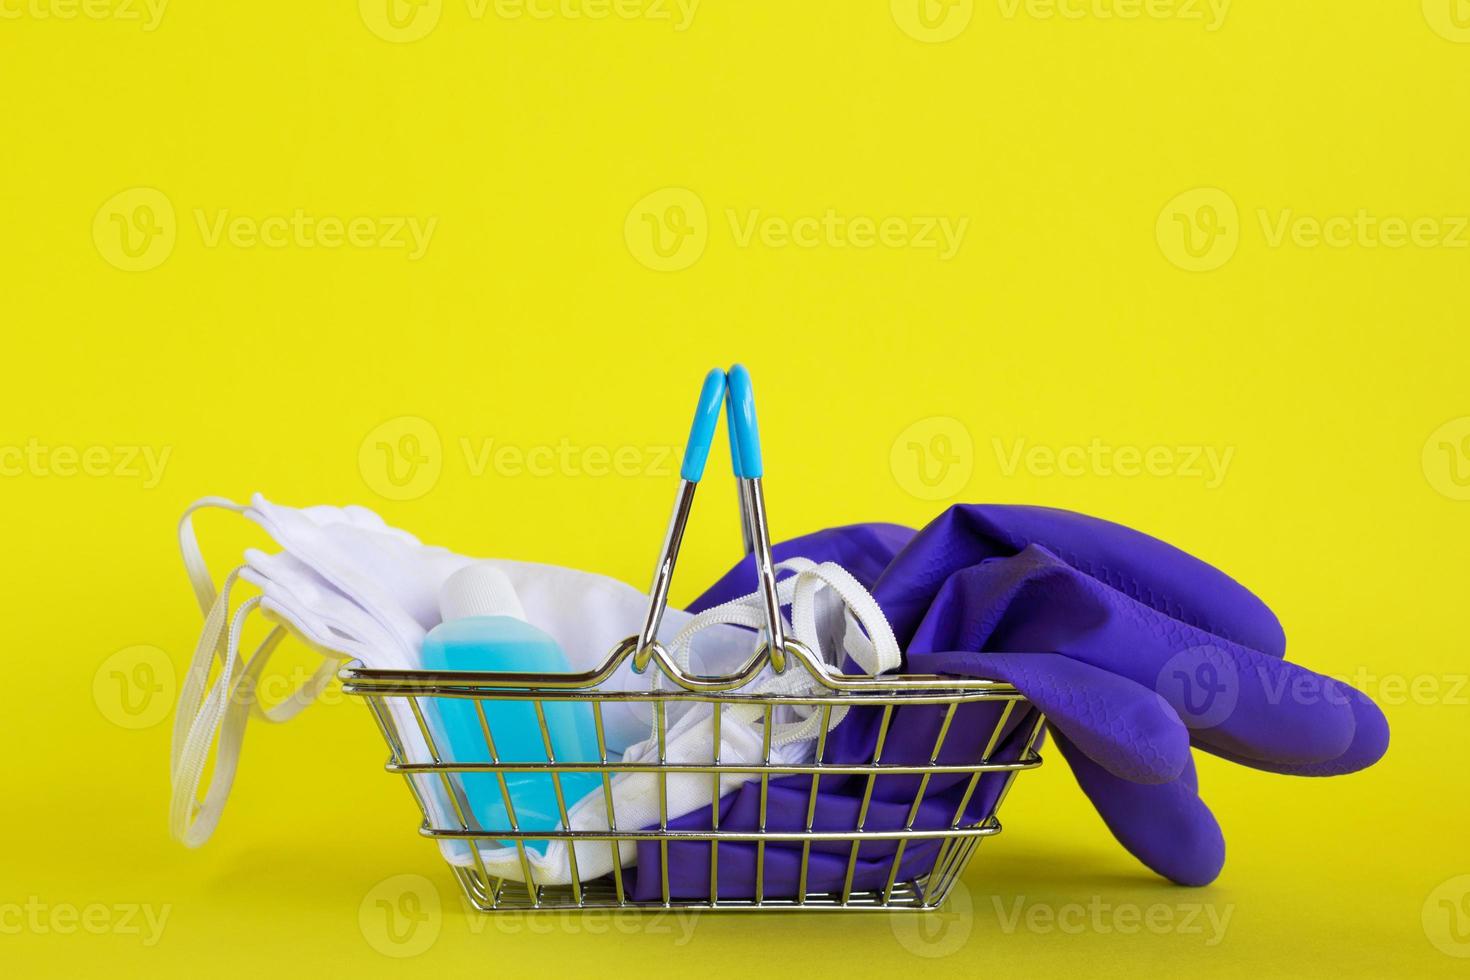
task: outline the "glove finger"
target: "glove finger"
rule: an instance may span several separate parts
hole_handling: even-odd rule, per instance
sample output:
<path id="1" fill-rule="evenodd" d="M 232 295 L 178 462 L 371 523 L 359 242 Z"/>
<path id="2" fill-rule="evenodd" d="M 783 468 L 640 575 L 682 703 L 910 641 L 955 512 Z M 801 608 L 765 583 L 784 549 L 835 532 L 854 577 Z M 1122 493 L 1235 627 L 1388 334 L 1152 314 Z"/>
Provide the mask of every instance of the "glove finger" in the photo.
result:
<path id="1" fill-rule="evenodd" d="M 1199 747 L 1268 768 L 1295 767 L 1327 763 L 1346 754 L 1354 742 L 1357 725 L 1354 706 L 1335 680 L 1310 669 L 1220 640 L 1188 647 L 1170 656 L 1157 670 L 1156 687 L 1191 730 L 1193 742 Z"/>
<path id="2" fill-rule="evenodd" d="M 1267 771 L 1296 776 L 1322 777 L 1340 775 L 1362 770 L 1376 763 L 1386 752 L 1389 742 L 1389 730 L 1387 720 L 1380 708 L 1365 694 L 1347 685 L 1337 682 L 1338 695 L 1347 701 L 1354 715 L 1355 728 L 1351 744 L 1340 756 L 1326 761 L 1305 764 L 1277 763 L 1236 755 L 1222 749 L 1210 746 L 1200 746 L 1205 750 L 1229 761 Z"/>
<path id="3" fill-rule="evenodd" d="M 915 672 L 992 678 L 1012 684 L 1046 715 L 1049 723 L 1066 734 L 1078 749 L 1111 774 L 1133 782 L 1164 784 L 1178 777 L 1190 763 L 1189 732 L 1161 695 L 1118 675 L 1060 655 L 1043 653 L 1009 654 L 940 653 L 910 655 L 909 669 Z"/>
<path id="4" fill-rule="evenodd" d="M 1225 843 L 1217 821 L 1197 793 L 1192 762 L 1177 781 L 1150 786 L 1117 778 L 1090 759 L 1059 732 L 1054 732 L 1057 744 L 1082 789 L 1117 840 L 1143 864 L 1161 876 L 1184 886 L 1203 886 L 1216 879 L 1224 863 Z"/>
<path id="5" fill-rule="evenodd" d="M 1038 546 L 1031 546 L 1014 556 L 963 569 L 948 578 L 914 637 L 913 645 L 934 649 L 933 644 L 949 640 L 944 648 L 1056 652 L 1113 672 L 1161 693 L 1193 734 L 1195 743 L 1271 764 L 1295 765 L 1326 762 L 1344 754 L 1353 740 L 1354 714 L 1345 699 L 1323 696 L 1332 679 L 1177 621 L 1076 570 Z"/>

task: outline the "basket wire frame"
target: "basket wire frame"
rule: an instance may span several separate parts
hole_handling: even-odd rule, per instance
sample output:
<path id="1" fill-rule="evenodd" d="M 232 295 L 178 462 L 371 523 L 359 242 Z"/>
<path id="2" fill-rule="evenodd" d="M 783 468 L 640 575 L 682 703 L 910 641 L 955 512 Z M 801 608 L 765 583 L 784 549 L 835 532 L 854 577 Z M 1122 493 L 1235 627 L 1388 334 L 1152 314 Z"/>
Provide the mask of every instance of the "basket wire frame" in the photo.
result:
<path id="1" fill-rule="evenodd" d="M 390 749 L 387 771 L 403 775 L 423 815 L 421 834 L 437 841 L 468 841 L 471 866 L 451 866 L 472 905 L 484 911 L 615 908 L 743 910 L 842 910 L 931 909 L 940 906 L 982 840 L 1002 829 L 995 815 L 1019 772 L 1041 764 L 1036 750 L 1044 718 L 1013 686 L 988 680 L 920 675 L 846 676 L 785 632 L 772 553 L 749 373 L 738 365 L 727 374 L 716 369 L 706 377 L 641 630 L 618 644 L 598 669 L 579 674 L 373 670 L 354 662 L 341 671 L 344 692 L 365 699 Z M 752 556 L 765 623 L 762 644 L 739 671 L 716 678 L 685 671 L 657 639 L 673 573 L 722 401 L 726 407 L 745 551 Z M 472 699 L 490 761 L 470 762 L 447 757 L 427 721 L 423 700 L 439 698 Z M 610 757 L 603 706 L 626 701 L 650 703 L 658 756 L 652 763 L 626 763 Z M 499 701 L 528 701 L 533 703 L 546 758 L 539 762 L 506 762 L 499 758 L 487 712 Z M 598 758 L 594 763 L 557 760 L 547 722 L 546 703 L 585 701 L 593 713 Z M 945 711 L 930 754 L 916 761 L 882 761 L 896 708 L 922 705 Z M 836 708 L 882 710 L 871 758 L 861 763 L 828 761 L 828 733 Z M 1002 706 L 980 757 L 963 765 L 938 763 L 958 709 L 980 701 Z M 822 718 L 813 761 L 802 765 L 771 760 L 774 711 L 801 705 Z M 560 822 L 557 830 L 520 830 L 506 776 L 545 772 L 552 781 Z M 673 763 L 666 755 L 670 709 L 692 710 L 709 703 L 713 753 L 708 763 Z M 659 820 L 651 830 L 619 824 L 612 779 L 622 773 L 652 773 L 658 786 Z M 688 830 L 670 826 L 668 778 L 703 774 L 713 781 L 709 829 Z M 863 794 L 852 830 L 815 830 L 819 787 L 826 777 L 862 778 Z M 720 759 L 722 714 L 734 705 L 758 709 L 763 739 L 758 763 Z M 889 830 L 867 829 L 866 822 L 879 776 L 919 776 L 903 827 Z M 562 776 L 574 773 L 598 774 L 607 817 L 606 830 L 572 830 Z M 674 895 L 669 878 L 669 846 L 690 842 L 709 845 L 709 890 L 702 898 Z M 773 830 L 766 827 L 772 778 L 808 776 L 810 786 L 803 830 Z M 631 896 L 619 852 L 622 844 L 657 843 L 660 897 L 643 901 Z M 719 804 L 724 777 L 759 782 L 758 820 L 754 831 L 720 827 Z M 720 844 L 755 844 L 755 886 L 749 899 L 719 895 Z M 468 773 L 494 773 L 511 828 L 487 830 L 477 823 L 462 781 Z M 941 774 L 963 781 L 965 788 L 950 820 L 940 828 L 914 826 L 932 779 Z M 528 841 L 567 840 L 568 884 L 537 882 L 527 851 Z M 767 849 L 801 845 L 795 896 L 766 895 Z M 825 891 L 809 888 L 813 845 L 829 849 L 846 843 L 848 855 L 842 887 Z M 864 842 L 896 842 L 883 888 L 857 888 L 854 880 Z M 653 666 L 676 685 L 674 690 L 614 691 L 603 685 L 629 661 L 637 674 Z M 578 842 L 604 842 L 611 851 L 611 873 L 583 883 L 577 863 Z M 768 671 L 804 670 L 813 681 L 801 695 L 763 692 L 757 682 Z M 519 880 L 490 873 L 478 845 L 499 848 L 513 841 L 521 873 Z M 412 761 L 392 705 L 404 701 L 430 761 Z M 938 842 L 928 870 L 902 878 L 903 857 L 912 844 Z M 995 801 L 978 820 L 965 815 L 985 775 L 1001 782 Z M 437 780 L 453 814 L 437 818 L 417 779 Z M 1006 735 L 1005 757 L 996 755 Z"/>
<path id="2" fill-rule="evenodd" d="M 989 681 L 923 676 L 849 677 L 831 672 L 795 641 L 787 640 L 787 653 L 818 680 L 811 693 L 799 695 L 742 694 L 739 690 L 716 690 L 743 676 L 746 684 L 770 662 L 763 648 L 738 677 L 714 679 L 687 675 L 657 651 L 658 667 L 680 686 L 680 690 L 637 692 L 599 690 L 597 686 L 634 652 L 626 642 L 598 672 L 538 679 L 549 686 L 514 689 L 486 687 L 487 677 L 501 684 L 527 680 L 530 675 L 368 670 L 354 664 L 343 671 L 344 692 L 364 698 L 389 747 L 388 772 L 402 774 L 423 815 L 420 833 L 431 840 L 467 840 L 471 866 L 449 864 L 472 906 L 483 911 L 592 909 L 849 910 L 935 909 L 942 904 L 983 838 L 1001 831 L 996 815 L 1018 772 L 1040 765 L 1037 743 L 1044 719 L 1012 686 Z M 709 829 L 687 830 L 670 827 L 668 780 L 675 775 L 708 775 L 717 801 L 723 776 L 759 782 L 759 820 L 755 830 L 721 828 L 719 806 L 711 806 Z M 614 700 L 650 703 L 658 758 L 644 763 L 621 763 L 607 746 L 603 707 Z M 532 701 L 547 760 L 540 762 L 503 762 L 497 751 L 487 713 L 497 701 Z M 490 762 L 464 762 L 448 757 L 428 720 L 434 698 L 471 698 Z M 583 701 L 590 705 L 597 742 L 596 762 L 558 761 L 546 721 L 546 702 Z M 929 758 L 898 763 L 882 760 L 896 707 L 926 704 L 944 712 Z M 835 707 L 881 709 L 872 757 L 861 763 L 836 763 L 826 759 L 829 724 Z M 960 706 L 981 701 L 998 703 L 1002 708 L 980 757 L 964 765 L 942 765 L 938 761 Z M 777 707 L 799 705 L 822 716 L 813 760 L 790 765 L 772 760 L 772 720 Z M 519 829 L 507 775 L 544 772 L 552 780 L 560 822 L 558 830 Z M 666 751 L 670 708 L 690 709 L 708 703 L 713 758 L 702 764 L 669 762 Z M 819 788 L 824 777 L 862 777 L 863 792 L 855 828 L 836 831 L 814 829 Z M 619 823 L 612 780 L 620 773 L 652 773 L 658 782 L 658 827 L 638 828 Z M 722 710 L 735 703 L 760 710 L 761 759 L 737 764 L 720 758 Z M 874 830 L 865 826 L 877 779 L 884 775 L 919 776 L 902 829 Z M 770 779 L 803 775 L 810 779 L 803 831 L 768 831 L 766 821 Z M 672 894 L 669 878 L 669 844 L 676 842 L 709 845 L 709 895 L 698 898 Z M 596 773 L 607 820 L 606 830 L 567 830 L 571 805 L 562 787 L 563 774 Z M 660 898 L 640 901 L 632 897 L 619 856 L 620 843 L 657 842 Z M 722 842 L 755 843 L 754 896 L 735 898 L 719 895 L 719 850 Z M 486 829 L 477 822 L 460 778 L 466 773 L 494 773 L 511 829 Z M 933 776 L 957 776 L 965 787 L 947 827 L 916 828 L 914 824 Z M 808 872 L 813 844 L 847 844 L 846 875 L 839 891 L 809 891 Z M 766 845 L 801 846 L 796 896 L 765 895 Z M 568 884 L 539 883 L 527 853 L 528 841 L 567 840 Z M 853 883 L 862 843 L 897 842 L 883 888 L 859 889 Z M 577 863 L 577 843 L 604 842 L 611 851 L 612 872 L 593 881 L 582 882 Z M 412 762 L 389 701 L 402 699 L 432 761 Z M 522 874 L 519 880 L 490 873 L 479 850 L 504 847 L 513 842 Z M 991 811 L 976 821 L 964 816 L 983 776 L 994 773 L 1003 782 Z M 912 842 L 939 841 L 933 865 L 919 875 L 899 877 L 905 853 Z M 450 819 L 437 819 L 415 777 L 436 779 L 450 805 Z M 1022 726 L 1019 748 L 998 759 L 997 748 L 1014 722 Z"/>

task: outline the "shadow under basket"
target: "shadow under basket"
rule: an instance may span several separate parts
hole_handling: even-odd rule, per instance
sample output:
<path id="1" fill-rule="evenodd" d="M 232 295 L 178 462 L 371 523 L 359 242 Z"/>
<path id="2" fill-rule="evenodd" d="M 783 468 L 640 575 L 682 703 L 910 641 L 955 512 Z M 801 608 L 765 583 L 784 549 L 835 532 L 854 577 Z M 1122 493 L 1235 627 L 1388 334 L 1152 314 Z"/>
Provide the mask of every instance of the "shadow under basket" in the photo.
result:
<path id="1" fill-rule="evenodd" d="M 772 694 L 755 682 L 771 678 L 769 649 L 761 649 L 738 674 L 718 678 L 687 674 L 656 643 L 637 657 L 630 638 L 595 672 L 559 675 L 371 670 L 352 663 L 340 671 L 345 693 L 364 699 L 390 747 L 387 771 L 403 775 L 422 813 L 421 835 L 437 841 L 470 902 L 481 911 L 592 909 L 820 910 L 865 911 L 934 909 L 942 904 L 983 839 L 1001 831 L 997 813 L 1017 773 L 1036 767 L 1043 716 L 1014 687 L 994 681 L 920 675 L 851 676 L 836 672 L 795 641 L 786 640 L 779 666 L 812 676 L 799 694 Z M 533 706 L 544 750 L 531 761 L 508 761 L 496 751 L 494 719 L 507 702 Z M 533 775 L 550 784 L 559 821 L 532 829 L 518 825 L 508 780 Z M 607 748 L 607 711 L 646 712 L 650 738 L 642 762 L 629 762 Z M 546 720 L 568 710 L 590 713 L 597 747 L 568 762 Z M 815 757 L 800 763 L 782 762 L 771 733 L 791 717 L 814 717 Z M 449 702 L 472 705 L 483 737 L 471 752 L 446 737 L 438 719 Z M 606 691 L 605 684 L 629 658 L 640 672 L 653 663 L 674 689 Z M 685 735 L 693 725 L 707 725 L 708 759 L 672 762 L 670 729 L 679 718 Z M 650 818 L 620 812 L 615 780 L 641 780 L 657 807 Z M 721 759 L 722 727 L 737 724 L 735 711 L 757 746 L 742 759 Z M 486 826 L 471 800 L 490 779 L 509 823 Z M 596 814 L 594 828 L 571 830 L 569 782 L 583 788 L 580 829 Z M 677 803 L 697 780 L 708 804 L 684 814 Z M 548 845 L 560 856 L 556 874 L 546 872 Z"/>

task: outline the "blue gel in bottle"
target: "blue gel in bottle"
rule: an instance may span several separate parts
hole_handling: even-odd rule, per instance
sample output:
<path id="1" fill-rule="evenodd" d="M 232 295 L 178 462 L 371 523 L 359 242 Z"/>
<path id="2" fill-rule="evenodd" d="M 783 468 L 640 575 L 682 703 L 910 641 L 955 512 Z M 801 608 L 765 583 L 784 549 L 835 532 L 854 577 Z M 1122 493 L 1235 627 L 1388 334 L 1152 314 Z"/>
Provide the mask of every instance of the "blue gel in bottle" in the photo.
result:
<path id="1" fill-rule="evenodd" d="M 526 673 L 566 673 L 571 670 L 564 652 L 553 638 L 527 621 L 508 577 L 491 563 L 476 563 L 458 571 L 445 582 L 439 598 L 443 622 L 428 633 L 422 648 L 423 669 L 454 671 L 510 671 Z M 545 763 L 548 759 L 534 700 L 481 700 L 500 763 Z M 430 722 L 443 762 L 492 762 L 474 699 L 433 698 Z M 598 762 L 592 707 L 583 701 L 541 701 L 556 762 Z M 552 775 L 544 773 L 506 774 L 505 779 L 520 831 L 555 830 L 562 824 Z M 460 782 L 475 820 L 484 831 L 510 831 L 512 827 L 497 775 L 488 773 L 457 773 L 452 777 Z M 586 794 L 601 787 L 601 777 L 594 773 L 570 773 L 559 776 L 567 811 Z M 526 845 L 544 854 L 549 840 L 527 840 Z M 513 846 L 514 840 L 501 840 L 502 845 Z"/>

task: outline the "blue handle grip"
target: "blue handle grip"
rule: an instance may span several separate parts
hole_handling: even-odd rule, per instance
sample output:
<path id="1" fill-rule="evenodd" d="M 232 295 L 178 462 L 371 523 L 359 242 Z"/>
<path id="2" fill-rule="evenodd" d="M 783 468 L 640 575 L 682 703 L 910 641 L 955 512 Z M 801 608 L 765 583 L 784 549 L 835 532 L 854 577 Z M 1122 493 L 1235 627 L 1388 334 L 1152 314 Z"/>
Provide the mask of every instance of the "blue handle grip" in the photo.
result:
<path id="1" fill-rule="evenodd" d="M 728 396 L 729 412 L 726 420 L 730 423 L 732 446 L 732 464 L 737 477 L 745 479 L 757 479 L 764 475 L 752 384 L 749 372 L 742 364 L 735 364 L 728 373 Z"/>
<path id="2" fill-rule="evenodd" d="M 725 409 L 726 425 L 730 449 L 730 457 L 733 473 L 738 479 L 741 475 L 740 458 L 733 399 L 726 397 L 724 405 Z"/>
<path id="3" fill-rule="evenodd" d="M 701 479 L 708 457 L 719 418 L 721 404 L 725 396 L 726 380 L 724 371 L 713 369 L 706 376 L 699 398 L 681 468 L 681 476 L 684 480 L 697 483 Z"/>

